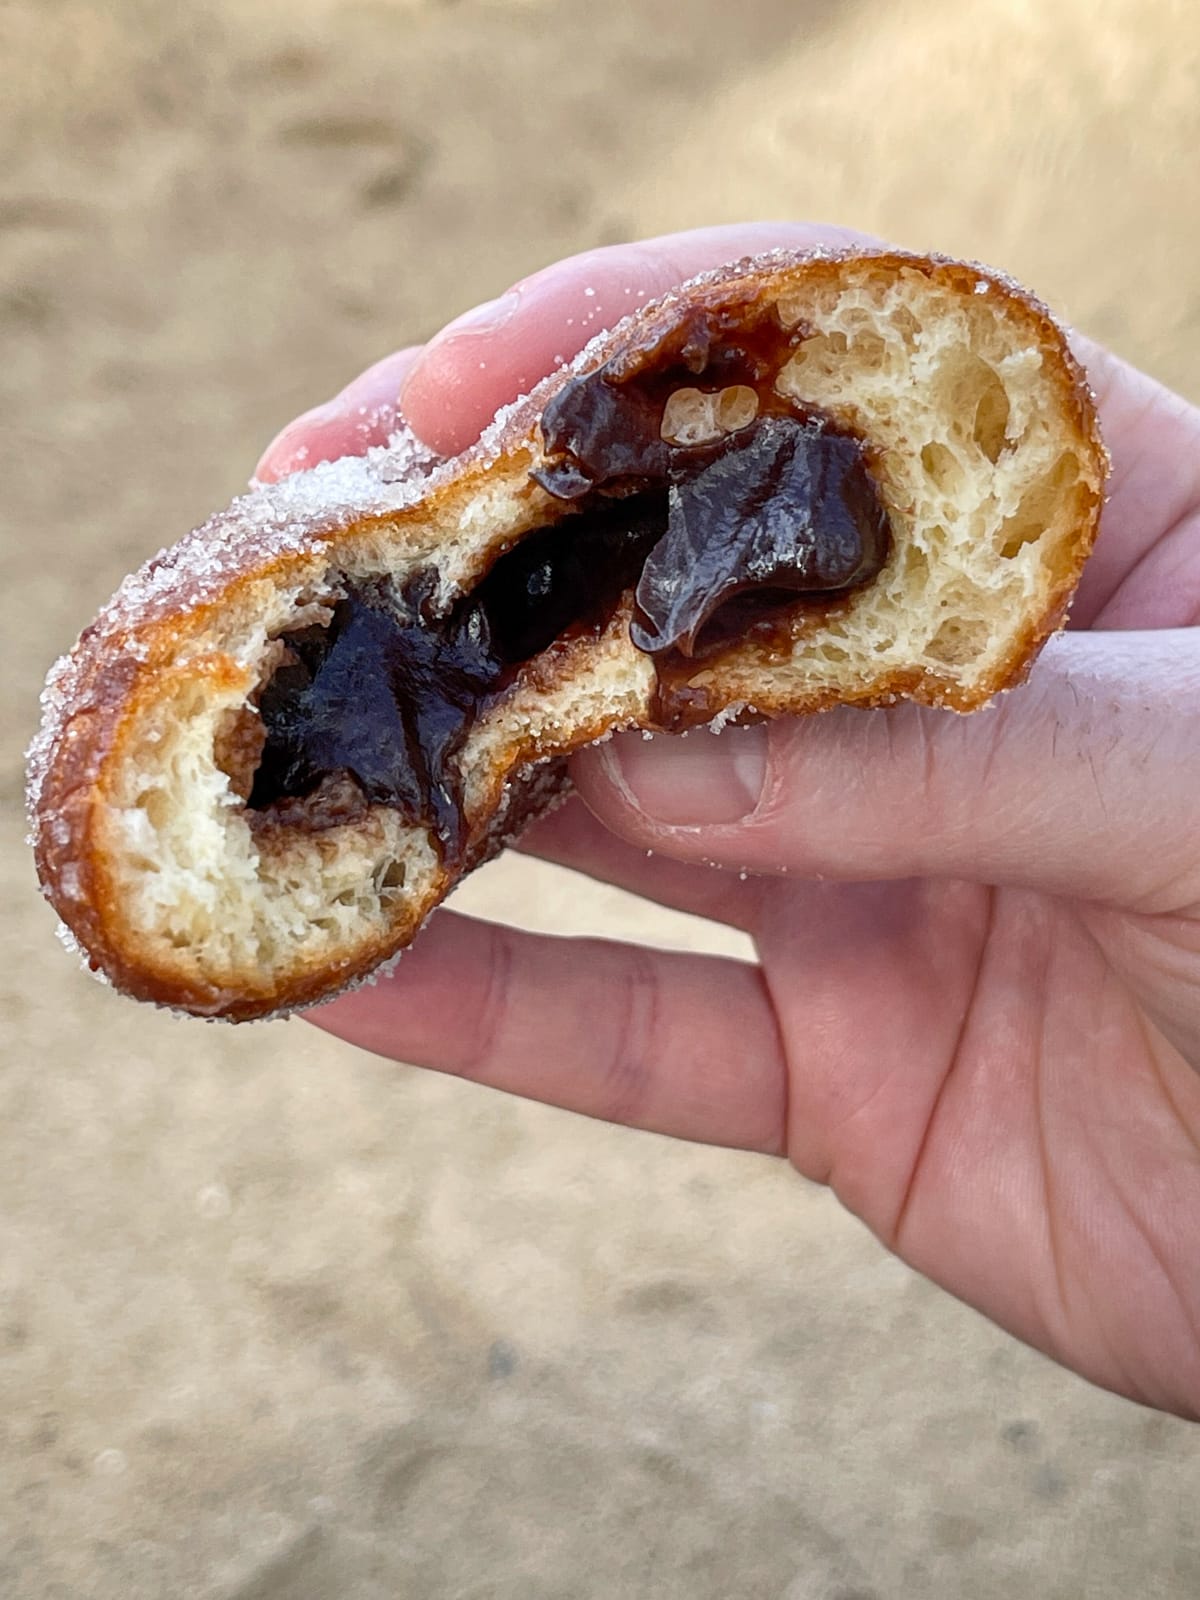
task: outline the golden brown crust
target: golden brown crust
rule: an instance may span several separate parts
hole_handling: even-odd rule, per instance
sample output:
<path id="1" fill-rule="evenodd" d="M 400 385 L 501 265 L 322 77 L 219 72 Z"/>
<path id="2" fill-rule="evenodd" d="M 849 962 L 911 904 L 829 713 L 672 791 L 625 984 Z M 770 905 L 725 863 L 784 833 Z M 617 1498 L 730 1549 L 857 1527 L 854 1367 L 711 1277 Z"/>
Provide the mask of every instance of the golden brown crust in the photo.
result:
<path id="1" fill-rule="evenodd" d="M 756 714 L 804 713 L 841 701 L 878 706 L 900 698 L 967 711 L 1021 680 L 1045 639 L 1061 625 L 1096 533 L 1106 460 L 1088 382 L 1047 309 L 1029 294 L 987 270 L 951 260 L 892 252 L 820 252 L 806 256 L 779 254 L 709 273 L 634 314 L 504 414 L 476 446 L 451 463 L 436 463 L 406 438 L 395 451 L 318 470 L 237 502 L 128 582 L 50 677 L 43 729 L 31 755 L 30 802 L 37 870 L 48 897 L 96 967 L 130 995 L 190 1011 L 241 1019 L 310 1003 L 361 978 L 406 944 L 459 875 L 439 871 L 426 892 L 338 963 L 297 959 L 284 984 L 245 973 L 235 990 L 216 984 L 178 951 L 165 963 L 130 928 L 113 869 L 120 845 L 108 834 L 111 793 L 141 711 L 180 670 L 218 690 L 249 692 L 245 669 L 221 650 L 202 648 L 232 607 L 251 611 L 272 586 L 301 587 L 337 551 L 362 543 L 378 528 L 436 552 L 438 534 L 502 462 L 519 470 L 533 459 L 542 409 L 569 378 L 623 352 L 630 360 L 668 335 L 686 312 L 749 309 L 757 300 L 836 283 L 852 263 L 882 274 L 916 273 L 967 297 L 984 290 L 1002 299 L 1007 315 L 1022 322 L 1089 468 L 1081 526 L 1060 559 L 1045 601 L 985 678 L 967 690 L 950 676 L 899 667 L 852 691 L 766 687 L 753 697 Z M 576 724 L 550 753 L 533 744 L 512 744 L 478 807 L 469 865 L 484 858 L 562 787 L 562 766 L 530 769 L 523 796 L 496 830 L 492 817 L 507 778 L 528 761 L 578 748 L 613 730 L 612 721 L 596 717 Z M 728 692 L 709 703 L 699 696 L 694 721 L 708 721 L 729 705 Z"/>

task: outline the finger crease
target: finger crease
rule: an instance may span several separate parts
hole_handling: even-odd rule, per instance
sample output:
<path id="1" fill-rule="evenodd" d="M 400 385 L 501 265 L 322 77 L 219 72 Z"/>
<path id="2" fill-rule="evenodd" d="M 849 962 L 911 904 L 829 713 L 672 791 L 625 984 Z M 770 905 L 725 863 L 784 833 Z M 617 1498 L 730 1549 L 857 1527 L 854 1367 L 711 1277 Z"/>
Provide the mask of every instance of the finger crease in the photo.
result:
<path id="1" fill-rule="evenodd" d="M 611 1055 L 602 1079 L 605 1089 L 605 1117 L 622 1124 L 637 1123 L 646 1102 L 648 1086 L 653 1076 L 653 1044 L 658 1031 L 661 1006 L 660 984 L 655 964 L 648 954 L 634 951 L 626 958 L 621 1007 L 615 1019 L 616 1027 Z"/>
<path id="2" fill-rule="evenodd" d="M 906 1184 L 890 1228 L 882 1238 L 892 1251 L 903 1254 L 903 1239 L 921 1173 L 932 1144 L 935 1130 L 946 1093 L 960 1058 L 975 1010 L 992 934 L 995 916 L 996 891 L 989 890 L 987 923 L 980 944 L 979 958 L 955 1039 L 948 1057 L 946 1070 L 938 1084 L 910 1169 Z"/>
<path id="3" fill-rule="evenodd" d="M 511 938 L 505 930 L 489 927 L 487 931 L 486 972 L 472 1040 L 458 1069 L 461 1076 L 482 1081 L 490 1075 L 498 1056 L 497 1041 L 502 1032 L 502 1024 L 511 998 L 514 964 Z"/>

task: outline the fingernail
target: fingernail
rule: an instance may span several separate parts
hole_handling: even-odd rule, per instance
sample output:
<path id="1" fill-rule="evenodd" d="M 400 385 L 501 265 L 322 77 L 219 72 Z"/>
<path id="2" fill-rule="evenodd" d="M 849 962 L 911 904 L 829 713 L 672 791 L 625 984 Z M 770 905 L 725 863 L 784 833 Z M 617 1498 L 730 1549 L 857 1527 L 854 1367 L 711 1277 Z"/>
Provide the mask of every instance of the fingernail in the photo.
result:
<path id="1" fill-rule="evenodd" d="M 718 736 L 699 729 L 686 737 L 659 735 L 648 740 L 631 737 L 603 748 L 603 760 L 609 774 L 629 803 L 653 821 L 669 826 L 692 827 L 735 823 L 749 816 L 759 805 L 767 770 L 768 736 L 765 726 L 728 729 Z"/>
<path id="2" fill-rule="evenodd" d="M 515 287 L 499 297 L 476 306 L 450 323 L 436 338 L 439 343 L 463 333 L 482 335 L 497 331 L 512 319 L 521 303 L 521 293 Z"/>

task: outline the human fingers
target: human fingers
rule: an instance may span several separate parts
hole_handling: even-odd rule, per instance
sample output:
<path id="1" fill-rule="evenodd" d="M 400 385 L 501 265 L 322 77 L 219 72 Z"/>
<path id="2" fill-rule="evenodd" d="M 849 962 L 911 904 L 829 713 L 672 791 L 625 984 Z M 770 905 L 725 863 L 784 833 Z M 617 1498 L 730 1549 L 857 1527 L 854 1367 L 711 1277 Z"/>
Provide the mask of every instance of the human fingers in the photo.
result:
<path id="1" fill-rule="evenodd" d="M 1071 634 L 1052 642 L 1027 685 L 986 710 L 967 717 L 909 705 L 867 711 L 850 708 L 753 727 L 654 739 L 624 738 L 578 756 L 572 769 L 577 787 L 598 817 L 632 842 L 677 858 L 767 873 L 782 870 L 849 880 L 957 877 L 1068 894 L 1148 913 L 1183 912 L 1200 905 L 1200 852 L 1196 831 L 1196 797 L 1200 792 L 1200 629 L 1143 633 Z"/>
<path id="2" fill-rule="evenodd" d="M 1071 627 L 1166 628 L 1194 625 L 1200 612 L 1200 409 L 1094 342 L 1075 333 L 1071 341 L 1095 391 L 1104 436 L 1113 461 L 1098 541 L 1085 569 L 1071 614 Z"/>
<path id="3" fill-rule="evenodd" d="M 265 450 L 253 474 L 260 482 L 273 482 L 293 472 L 310 468 L 323 461 L 364 454 L 374 445 L 385 443 L 397 427 L 399 395 L 403 380 L 421 352 L 421 346 L 410 346 L 388 355 L 362 373 L 331 400 L 310 410 L 285 426 Z"/>
<path id="4" fill-rule="evenodd" d="M 427 345 L 409 373 L 403 389 L 403 414 L 420 438 L 445 455 L 457 453 L 475 440 L 498 410 L 575 355 L 591 339 L 651 299 L 702 271 L 777 247 L 793 249 L 878 243 L 867 235 L 831 225 L 788 222 L 767 222 L 714 227 L 595 249 L 559 262 L 527 277 L 497 299 L 477 307 L 452 322 Z"/>
<path id="5" fill-rule="evenodd" d="M 574 796 L 567 804 L 527 828 L 516 843 L 517 850 L 578 871 L 599 882 L 622 888 L 649 901 L 746 931 L 755 927 L 763 894 L 770 886 L 761 878 L 741 879 L 737 873 L 679 862 L 625 842 L 607 828 Z"/>
<path id="6" fill-rule="evenodd" d="M 653 950 L 594 939 L 553 939 L 441 911 L 389 977 L 309 1013 L 310 1020 L 347 1041 L 392 1059 L 408 1061 L 601 1119 L 698 1141 L 775 1153 L 781 1150 L 786 1098 L 783 1058 L 777 1028 L 759 968 L 728 959 Z"/>

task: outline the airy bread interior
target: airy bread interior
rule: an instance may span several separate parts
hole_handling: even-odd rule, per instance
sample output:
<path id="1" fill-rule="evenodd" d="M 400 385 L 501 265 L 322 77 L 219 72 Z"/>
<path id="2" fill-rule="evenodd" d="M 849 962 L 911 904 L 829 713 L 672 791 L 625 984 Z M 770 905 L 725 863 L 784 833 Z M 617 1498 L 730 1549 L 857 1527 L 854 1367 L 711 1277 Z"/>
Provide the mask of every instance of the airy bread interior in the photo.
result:
<path id="1" fill-rule="evenodd" d="M 360 976 L 407 942 L 454 881 L 429 831 L 378 803 L 336 827 L 256 826 L 239 779 L 239 739 L 252 754 L 256 697 L 278 657 L 280 634 L 325 619 L 349 582 L 386 575 L 399 583 L 434 563 L 444 600 L 470 590 L 499 551 L 562 516 L 564 507 L 529 477 L 542 448 L 536 415 L 393 514 L 361 518 L 304 546 L 287 563 L 245 575 L 173 627 L 169 651 L 126 634 L 124 648 L 148 657 L 149 667 L 135 682 L 87 797 L 88 871 L 56 870 L 53 896 L 69 924 L 73 908 L 104 902 L 104 934 L 85 939 L 124 988 L 194 1011 L 247 1017 L 312 1000 Z M 867 442 L 873 474 L 892 526 L 892 549 L 879 576 L 832 607 L 795 610 L 787 644 L 752 639 L 695 665 L 694 686 L 718 724 L 738 715 L 813 710 L 838 702 L 879 704 L 902 696 L 965 711 L 1011 682 L 1063 615 L 1094 528 L 1105 466 L 1077 377 L 1045 316 L 988 274 L 861 257 L 815 275 L 766 274 L 763 292 L 800 336 L 774 379 L 780 395 L 820 410 Z M 653 725 L 656 664 L 630 643 L 628 598 L 600 634 L 563 640 L 528 663 L 469 733 L 460 755 L 466 813 L 475 831 L 470 860 L 482 859 L 559 785 L 558 757 L 616 728 Z M 723 398 L 680 396 L 669 415 L 674 429 L 739 427 L 754 396 L 732 393 Z"/>

